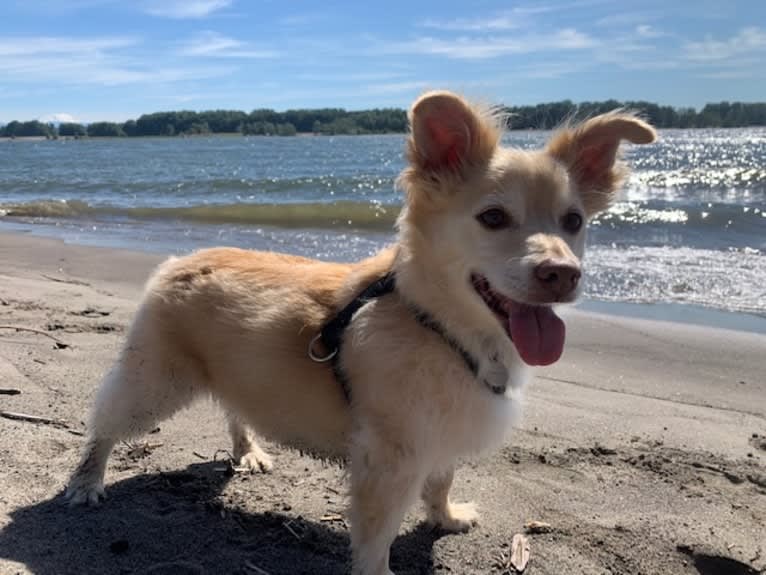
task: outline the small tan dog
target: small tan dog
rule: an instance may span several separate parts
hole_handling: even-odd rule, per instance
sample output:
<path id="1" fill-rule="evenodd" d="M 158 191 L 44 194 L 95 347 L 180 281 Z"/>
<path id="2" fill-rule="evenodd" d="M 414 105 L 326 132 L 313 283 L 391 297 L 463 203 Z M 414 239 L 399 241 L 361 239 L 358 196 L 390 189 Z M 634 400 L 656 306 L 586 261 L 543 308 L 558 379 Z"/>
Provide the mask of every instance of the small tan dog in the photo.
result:
<path id="1" fill-rule="evenodd" d="M 99 502 L 107 458 L 117 441 L 145 432 L 199 396 L 212 395 L 229 411 L 235 457 L 244 465 L 267 472 L 273 464 L 248 430 L 285 445 L 348 462 L 350 473 L 350 508 L 353 571 L 361 575 L 389 574 L 388 551 L 408 507 L 422 496 L 431 522 L 448 531 L 466 531 L 478 518 L 471 504 L 452 504 L 448 496 L 457 460 L 502 443 L 519 408 L 515 391 L 524 383 L 525 365 L 546 365 L 558 360 L 564 346 L 564 325 L 550 305 L 576 299 L 587 219 L 610 204 L 626 172 L 617 154 L 622 139 L 643 145 L 656 139 L 654 129 L 633 115 L 616 111 L 558 131 L 544 150 L 529 152 L 499 147 L 501 118 L 449 92 L 431 92 L 417 100 L 410 111 L 409 164 L 399 179 L 406 194 L 396 245 L 358 264 L 326 263 L 294 256 L 223 248 L 205 250 L 163 263 L 149 282 L 120 358 L 98 391 L 82 460 L 71 479 L 67 494 L 74 502 Z M 340 337 L 335 369 L 316 361 L 318 355 L 332 355 L 315 337 L 339 311 L 382 276 L 396 280 L 361 306 Z"/>

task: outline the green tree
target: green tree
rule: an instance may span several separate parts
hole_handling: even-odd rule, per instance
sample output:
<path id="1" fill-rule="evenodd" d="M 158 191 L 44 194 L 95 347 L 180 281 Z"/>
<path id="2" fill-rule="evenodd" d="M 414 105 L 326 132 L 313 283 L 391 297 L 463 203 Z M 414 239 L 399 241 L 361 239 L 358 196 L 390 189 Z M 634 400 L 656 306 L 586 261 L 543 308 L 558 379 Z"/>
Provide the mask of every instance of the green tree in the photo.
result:
<path id="1" fill-rule="evenodd" d="M 81 137 L 87 135 L 87 131 L 85 127 L 81 124 L 77 123 L 72 123 L 69 122 L 65 123 L 61 123 L 58 127 L 58 135 L 64 137 Z"/>
<path id="2" fill-rule="evenodd" d="M 137 126 L 136 121 L 131 119 L 125 122 L 121 127 L 126 136 L 138 136 L 137 130 Z"/>
<path id="3" fill-rule="evenodd" d="M 6 137 L 51 137 L 56 135 L 55 129 L 52 125 L 43 123 L 37 120 L 23 122 L 13 121 L 6 125 L 2 131 L 2 135 Z"/>
<path id="4" fill-rule="evenodd" d="M 120 124 L 111 122 L 96 122 L 88 125 L 87 128 L 87 135 L 90 137 L 121 137 L 126 135 Z"/>
<path id="5" fill-rule="evenodd" d="M 295 136 L 297 132 L 295 126 L 289 122 L 288 122 L 277 125 L 277 134 L 280 136 Z"/>

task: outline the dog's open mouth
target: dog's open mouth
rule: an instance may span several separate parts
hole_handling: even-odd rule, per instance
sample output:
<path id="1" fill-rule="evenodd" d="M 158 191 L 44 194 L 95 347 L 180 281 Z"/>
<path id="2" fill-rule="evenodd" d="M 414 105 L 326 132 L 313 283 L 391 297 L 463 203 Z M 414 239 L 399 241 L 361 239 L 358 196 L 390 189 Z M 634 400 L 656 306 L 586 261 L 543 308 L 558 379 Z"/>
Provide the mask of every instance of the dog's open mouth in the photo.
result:
<path id="1" fill-rule="evenodd" d="M 530 365 L 550 365 L 559 359 L 563 351 L 565 336 L 565 324 L 555 313 L 550 306 L 525 304 L 517 302 L 493 290 L 488 280 L 481 275 L 473 274 L 471 280 L 474 288 L 490 310 L 497 316 L 524 362 Z"/>

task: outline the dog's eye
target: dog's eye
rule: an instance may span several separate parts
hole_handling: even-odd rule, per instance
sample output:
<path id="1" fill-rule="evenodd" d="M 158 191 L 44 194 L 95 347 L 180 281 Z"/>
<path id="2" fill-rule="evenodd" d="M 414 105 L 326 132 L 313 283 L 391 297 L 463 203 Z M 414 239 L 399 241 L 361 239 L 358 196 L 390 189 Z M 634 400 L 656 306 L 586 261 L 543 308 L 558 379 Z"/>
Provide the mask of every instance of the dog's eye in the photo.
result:
<path id="1" fill-rule="evenodd" d="M 505 211 L 499 208 L 490 208 L 477 215 L 476 218 L 485 228 L 492 230 L 497 230 L 509 227 L 511 223 L 511 218 Z"/>
<path id="2" fill-rule="evenodd" d="M 583 218 L 579 213 L 575 212 L 570 212 L 562 217 L 561 224 L 564 230 L 570 233 L 574 234 L 578 232 L 581 228 L 583 224 Z"/>

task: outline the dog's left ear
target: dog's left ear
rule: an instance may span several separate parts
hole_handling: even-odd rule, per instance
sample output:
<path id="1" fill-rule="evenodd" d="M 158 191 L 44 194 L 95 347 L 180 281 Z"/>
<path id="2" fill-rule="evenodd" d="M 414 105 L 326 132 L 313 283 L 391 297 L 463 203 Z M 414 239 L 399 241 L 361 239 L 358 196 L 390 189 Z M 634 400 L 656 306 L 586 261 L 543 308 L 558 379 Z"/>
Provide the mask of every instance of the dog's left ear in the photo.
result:
<path id="1" fill-rule="evenodd" d="M 434 173 L 443 173 L 448 172 L 462 176 L 469 167 L 486 165 L 491 158 L 498 144 L 501 134 L 499 123 L 490 111 L 486 112 L 472 105 L 460 96 L 449 92 L 439 91 L 426 93 L 413 104 L 409 116 L 411 133 L 408 144 L 408 158 L 413 168 Z"/>
<path id="2" fill-rule="evenodd" d="M 576 183 L 581 195 L 587 214 L 591 216 L 607 208 L 614 198 L 624 178 L 628 172 L 627 168 L 619 159 L 619 148 L 621 140 L 626 140 L 636 144 L 647 144 L 656 140 L 656 133 L 653 127 L 632 114 L 618 111 L 597 116 L 588 120 L 577 126 L 563 129 L 552 138 L 547 147 L 547 152 L 565 165 Z"/>

